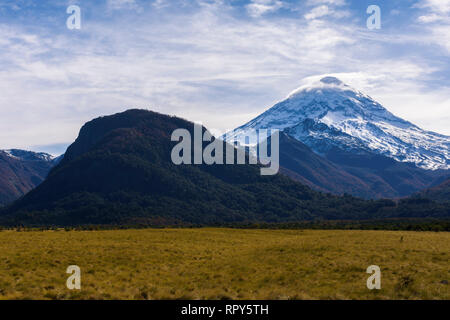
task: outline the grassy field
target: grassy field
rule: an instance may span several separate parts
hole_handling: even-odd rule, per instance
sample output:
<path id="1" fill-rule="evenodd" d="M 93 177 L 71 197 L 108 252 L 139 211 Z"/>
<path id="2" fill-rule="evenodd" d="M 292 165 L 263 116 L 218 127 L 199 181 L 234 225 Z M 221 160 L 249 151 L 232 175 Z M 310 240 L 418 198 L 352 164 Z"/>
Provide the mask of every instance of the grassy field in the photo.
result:
<path id="1" fill-rule="evenodd" d="M 58 231 L 32 232 L 0 231 L 0 299 L 450 299 L 449 280 L 450 233 L 379 231 L 240 230 L 228 229 L 148 229 L 142 230 L 92 231 Z M 81 269 L 81 290 L 70 290 L 66 288 L 66 268 L 70 265 L 78 265 Z M 367 290 L 366 280 L 370 276 L 365 272 L 368 265 L 379 265 L 382 273 L 381 290 Z"/>

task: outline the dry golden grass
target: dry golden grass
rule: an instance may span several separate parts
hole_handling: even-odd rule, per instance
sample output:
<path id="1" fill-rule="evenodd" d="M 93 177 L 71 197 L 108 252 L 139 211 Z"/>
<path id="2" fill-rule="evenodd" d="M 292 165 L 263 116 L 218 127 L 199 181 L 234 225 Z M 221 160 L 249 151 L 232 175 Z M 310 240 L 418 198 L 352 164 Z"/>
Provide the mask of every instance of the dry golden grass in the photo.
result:
<path id="1" fill-rule="evenodd" d="M 0 299 L 245 299 L 449 299 L 449 269 L 450 233 L 371 231 L 314 231 L 203 229 L 172 229 L 160 230 L 148 229 L 143 230 L 89 231 L 62 231 L 28 232 L 0 231 Z M 367 290 L 365 269 L 372 264 L 380 265 L 382 273 L 382 290 Z M 67 267 L 74 264 L 80 266 L 82 274 L 82 290 L 67 290 L 65 283 L 68 276 L 65 272 Z"/>

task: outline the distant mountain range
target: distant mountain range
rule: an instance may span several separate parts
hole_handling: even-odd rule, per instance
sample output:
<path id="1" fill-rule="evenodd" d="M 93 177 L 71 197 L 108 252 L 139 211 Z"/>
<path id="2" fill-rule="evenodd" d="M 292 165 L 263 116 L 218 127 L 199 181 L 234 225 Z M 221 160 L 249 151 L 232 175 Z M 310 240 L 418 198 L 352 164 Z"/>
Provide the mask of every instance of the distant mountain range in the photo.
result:
<path id="1" fill-rule="evenodd" d="M 370 97 L 354 89 L 333 77 L 326 77 L 311 83 L 296 90 L 285 99 L 247 123 L 227 134 L 226 138 L 240 141 L 254 129 L 279 129 L 284 134 L 280 144 L 280 163 L 285 173 L 317 190 L 341 194 L 346 193 L 367 198 L 394 198 L 408 196 L 418 191 L 438 184 L 450 176 L 450 137 L 423 130 L 411 123 L 395 116 Z"/>
<path id="2" fill-rule="evenodd" d="M 33 189 L 43 181 L 52 167 L 57 164 L 60 159 L 45 153 L 39 153 L 15 149 L 10 150 L 0 150 L 0 205 L 4 205 L 17 199 Z"/>
<path id="3" fill-rule="evenodd" d="M 70 146 L 61 162 L 51 170 L 46 180 L 22 198 L 0 212 L 0 225 L 28 225 L 33 226 L 48 225 L 67 226 L 93 224 L 124 225 L 176 225 L 197 224 L 214 225 L 228 223 L 267 222 L 284 222 L 321 219 L 364 219 L 384 217 L 450 217 L 450 207 L 429 201 L 402 201 L 398 204 L 390 200 L 367 201 L 349 196 L 340 197 L 318 192 L 281 174 L 273 176 L 260 176 L 260 165 L 174 165 L 169 154 L 176 143 L 170 140 L 174 129 L 185 128 L 193 135 L 194 124 L 182 119 L 143 110 L 130 110 L 119 114 L 98 118 L 84 125 L 74 143 Z M 304 145 L 295 145 L 300 149 Z"/>

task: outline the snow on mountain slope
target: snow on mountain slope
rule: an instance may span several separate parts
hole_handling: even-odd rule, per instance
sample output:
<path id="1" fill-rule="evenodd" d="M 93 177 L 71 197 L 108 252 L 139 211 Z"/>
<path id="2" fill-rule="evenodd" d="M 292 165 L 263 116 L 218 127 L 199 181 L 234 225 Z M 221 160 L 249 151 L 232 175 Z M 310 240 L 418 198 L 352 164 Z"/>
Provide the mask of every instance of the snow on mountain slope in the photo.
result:
<path id="1" fill-rule="evenodd" d="M 326 77 L 317 82 L 303 86 L 291 93 L 288 97 L 246 124 L 227 134 L 226 140 L 236 139 L 240 141 L 253 129 L 279 129 L 309 146 L 317 153 L 323 154 L 333 148 L 337 148 L 358 153 L 373 152 L 392 158 L 398 161 L 415 163 L 419 167 L 426 169 L 450 169 L 450 137 L 421 129 L 415 125 L 394 115 L 370 97 L 356 90 L 334 77 Z"/>
<path id="2" fill-rule="evenodd" d="M 55 157 L 49 154 L 40 152 L 36 152 L 28 151 L 17 149 L 10 149 L 8 150 L 0 150 L 0 152 L 4 152 L 5 153 L 10 157 L 18 160 L 29 161 L 45 161 L 49 162 L 54 161 Z"/>

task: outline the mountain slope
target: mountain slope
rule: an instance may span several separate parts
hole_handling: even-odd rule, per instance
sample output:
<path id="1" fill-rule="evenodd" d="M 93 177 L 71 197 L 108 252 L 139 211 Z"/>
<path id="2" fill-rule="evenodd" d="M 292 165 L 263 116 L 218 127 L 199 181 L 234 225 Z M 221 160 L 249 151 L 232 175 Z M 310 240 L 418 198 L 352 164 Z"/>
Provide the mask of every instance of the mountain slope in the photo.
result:
<path id="1" fill-rule="evenodd" d="M 57 225 L 108 224 L 133 225 L 137 224 L 158 225 L 195 223 L 208 224 L 253 221 L 274 222 L 308 220 L 319 218 L 334 219 L 358 219 L 396 215 L 393 201 L 366 201 L 347 196 L 338 197 L 317 192 L 282 175 L 270 176 L 261 176 L 259 165 L 173 165 L 170 156 L 172 148 L 176 143 L 171 141 L 171 134 L 175 129 L 184 128 L 193 133 L 193 123 L 181 119 L 143 110 L 130 110 L 119 114 L 96 119 L 83 126 L 77 139 L 68 149 L 64 159 L 51 172 L 44 182 L 21 199 L 0 213 L 0 223 L 6 225 Z M 447 212 L 434 212 L 431 214 L 439 216 Z"/>
<path id="2" fill-rule="evenodd" d="M 330 192 L 354 194 L 365 197 L 370 196 L 370 186 L 365 182 L 357 177 L 350 174 L 341 169 L 339 166 L 316 154 L 306 145 L 282 132 L 280 135 L 280 157 L 281 171 L 292 178 L 301 182 L 319 191 Z"/>
<path id="3" fill-rule="evenodd" d="M 33 189 L 43 181 L 52 167 L 56 164 L 53 157 L 47 154 L 15 149 L 11 150 L 0 150 L 0 205 L 4 205 L 17 199 Z"/>
<path id="4" fill-rule="evenodd" d="M 445 181 L 437 186 L 430 188 L 419 193 L 418 194 L 417 196 L 424 198 L 426 198 L 440 202 L 450 202 L 450 178 Z"/>
<path id="5" fill-rule="evenodd" d="M 450 172 L 443 170 L 424 170 L 410 164 L 398 162 L 392 159 L 377 154 L 354 154 L 336 149 L 330 150 L 325 157 L 317 155 L 308 147 L 294 138 L 282 132 L 280 136 L 280 159 L 281 171 L 293 178 L 317 190 L 338 194 L 346 193 L 365 198 L 396 198 L 408 196 L 420 190 L 436 185 L 441 182 L 441 178 L 449 176 Z"/>
<path id="6" fill-rule="evenodd" d="M 307 145 L 318 154 L 325 154 L 334 148 L 358 154 L 368 152 L 392 158 L 400 162 L 408 162 L 425 169 L 443 169 L 448 170 L 450 166 L 450 137 L 423 130 L 411 123 L 395 116 L 378 103 L 368 96 L 352 88 L 333 77 L 325 77 L 319 81 L 302 87 L 293 92 L 287 99 L 280 102 L 254 119 L 233 131 L 229 138 L 245 136 L 248 131 L 254 129 L 279 129 Z"/>

